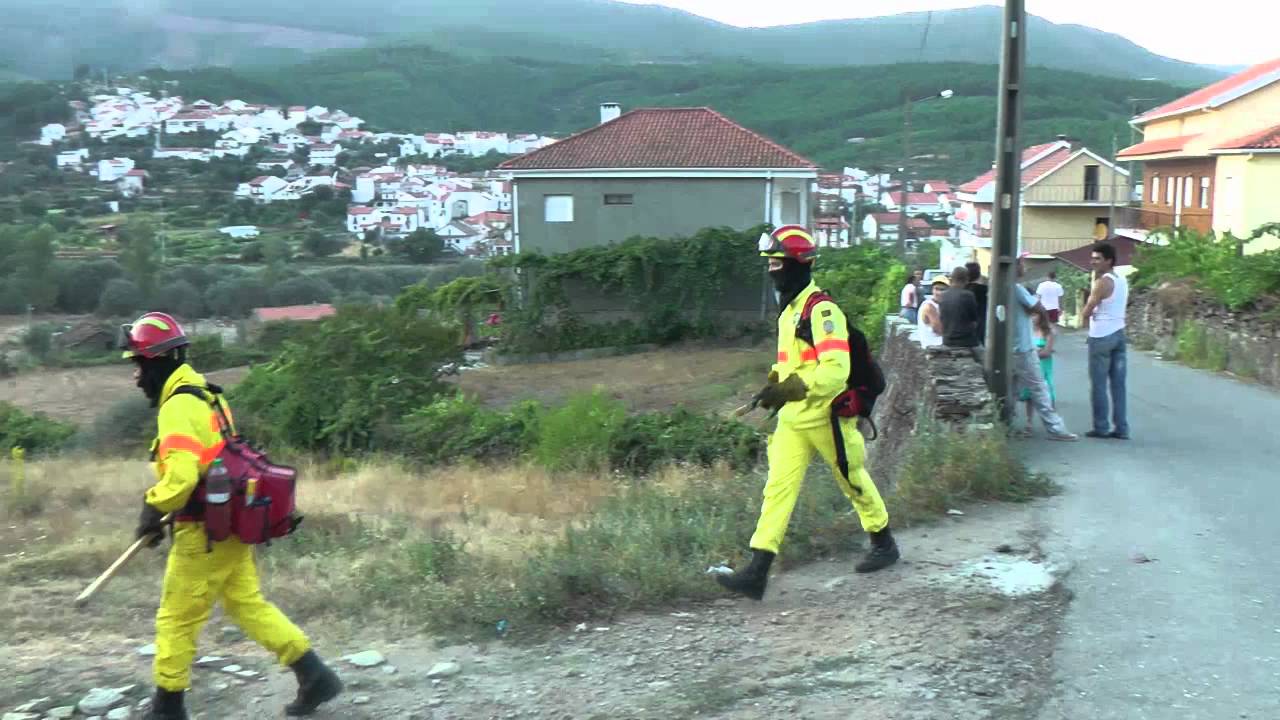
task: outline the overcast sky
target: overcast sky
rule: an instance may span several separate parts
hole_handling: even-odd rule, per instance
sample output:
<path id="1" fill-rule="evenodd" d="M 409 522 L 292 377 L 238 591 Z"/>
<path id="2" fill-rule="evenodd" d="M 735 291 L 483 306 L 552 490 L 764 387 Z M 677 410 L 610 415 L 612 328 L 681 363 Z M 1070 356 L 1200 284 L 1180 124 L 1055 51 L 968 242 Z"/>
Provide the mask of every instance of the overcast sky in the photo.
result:
<path id="1" fill-rule="evenodd" d="M 1280 44 L 1274 35 L 1280 22 L 1280 3 L 1275 0 L 1063 0 L 1026 0 L 1028 12 L 1058 23 L 1081 24 L 1122 35 L 1156 53 L 1183 60 L 1209 64 L 1253 64 L 1280 56 Z M 763 26 L 793 24 L 829 19 L 870 17 L 915 11 L 970 7 L 982 4 L 1004 4 L 979 0 L 878 0 L 874 2 L 851 0 L 623 0 L 630 3 L 667 5 L 737 26 Z"/>

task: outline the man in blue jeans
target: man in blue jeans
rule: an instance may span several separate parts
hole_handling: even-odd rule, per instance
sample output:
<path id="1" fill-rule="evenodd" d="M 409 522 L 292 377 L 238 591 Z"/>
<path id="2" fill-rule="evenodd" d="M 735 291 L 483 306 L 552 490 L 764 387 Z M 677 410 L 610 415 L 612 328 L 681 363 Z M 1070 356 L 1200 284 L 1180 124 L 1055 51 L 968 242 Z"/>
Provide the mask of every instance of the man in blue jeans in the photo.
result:
<path id="1" fill-rule="evenodd" d="M 1128 293 L 1127 280 L 1114 272 L 1116 257 L 1114 246 L 1101 241 L 1094 246 L 1091 256 L 1094 279 L 1089 298 L 1082 314 L 1088 333 L 1089 367 L 1093 429 L 1086 433 L 1087 437 L 1127 440 L 1130 432 L 1126 411 L 1126 375 L 1127 371 L 1125 321 Z M 1110 397 L 1110 408 L 1108 404 L 1108 390 Z"/>

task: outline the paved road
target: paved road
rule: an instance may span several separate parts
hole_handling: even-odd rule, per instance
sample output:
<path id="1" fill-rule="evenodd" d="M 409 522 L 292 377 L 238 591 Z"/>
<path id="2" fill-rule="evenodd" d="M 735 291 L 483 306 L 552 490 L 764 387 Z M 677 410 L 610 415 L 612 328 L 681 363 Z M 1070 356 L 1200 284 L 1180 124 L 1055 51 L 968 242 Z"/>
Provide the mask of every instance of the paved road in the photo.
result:
<path id="1" fill-rule="evenodd" d="M 1280 393 L 1130 351 L 1129 410 L 1133 441 L 1084 440 L 1078 444 L 1040 443 L 1033 450 L 1036 464 L 1060 477 L 1066 492 L 1045 507 L 1046 549 L 1051 557 L 1073 563 L 1065 584 L 1074 593 L 1056 657 L 1055 697 L 1047 704 L 1039 720 L 1100 720 L 1280 718 L 1280 436 Z M 1084 434 L 1090 422 L 1084 337 L 1077 334 L 1064 337 L 1056 371 L 1061 409 L 1071 430 Z M 1138 553 L 1154 562 L 1134 562 Z"/>

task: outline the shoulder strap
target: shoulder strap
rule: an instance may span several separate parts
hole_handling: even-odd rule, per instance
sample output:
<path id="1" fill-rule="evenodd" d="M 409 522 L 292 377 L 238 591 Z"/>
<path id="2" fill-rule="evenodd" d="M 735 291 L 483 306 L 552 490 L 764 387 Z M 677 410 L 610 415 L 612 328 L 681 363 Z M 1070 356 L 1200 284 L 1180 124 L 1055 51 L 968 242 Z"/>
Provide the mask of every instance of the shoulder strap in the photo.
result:
<path id="1" fill-rule="evenodd" d="M 806 301 L 801 313 L 801 322 L 809 321 L 813 311 L 817 304 L 824 301 L 834 302 L 833 298 L 821 290 L 811 295 Z"/>
<path id="2" fill-rule="evenodd" d="M 223 389 L 214 383 L 208 383 L 204 387 L 192 385 L 185 385 L 175 388 L 170 397 L 181 394 L 195 396 L 210 405 L 217 415 L 219 426 L 219 430 L 225 439 L 229 440 L 235 437 L 235 432 L 220 399 Z M 214 397 L 211 402 L 206 396 L 206 392 Z"/>

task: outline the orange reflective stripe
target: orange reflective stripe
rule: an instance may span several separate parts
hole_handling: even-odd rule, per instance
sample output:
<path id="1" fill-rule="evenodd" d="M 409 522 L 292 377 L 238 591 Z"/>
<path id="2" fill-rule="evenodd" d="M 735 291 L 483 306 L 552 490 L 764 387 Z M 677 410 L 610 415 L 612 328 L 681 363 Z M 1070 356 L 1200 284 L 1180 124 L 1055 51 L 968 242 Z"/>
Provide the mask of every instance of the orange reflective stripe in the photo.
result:
<path id="1" fill-rule="evenodd" d="M 161 439 L 157 452 L 157 457 L 162 458 L 171 450 L 183 451 L 191 453 L 199 457 L 203 455 L 206 449 L 197 439 L 188 435 L 176 434 L 172 434 Z"/>
<path id="2" fill-rule="evenodd" d="M 200 464 L 207 465 L 213 461 L 225 446 L 225 442 L 220 440 L 210 447 L 204 447 L 196 438 L 186 435 L 174 434 L 168 436 L 161 440 L 157 453 L 157 457 L 162 460 L 169 450 L 188 452 L 196 456 Z"/>
<path id="3" fill-rule="evenodd" d="M 831 351 L 837 351 L 850 352 L 850 346 L 847 340 L 835 338 L 829 338 L 818 343 L 816 347 L 816 354 L 820 354 Z"/>
<path id="4" fill-rule="evenodd" d="M 779 351 L 777 354 L 777 362 L 781 363 L 785 363 L 788 358 L 788 353 L 785 351 Z"/>
<path id="5" fill-rule="evenodd" d="M 219 440 L 215 445 L 204 450 L 200 457 L 200 465 L 207 465 L 211 463 L 218 456 L 225 446 L 225 441 Z"/>
<path id="6" fill-rule="evenodd" d="M 818 357 L 818 350 L 811 347 L 803 350 L 801 354 L 801 362 L 816 361 Z"/>

